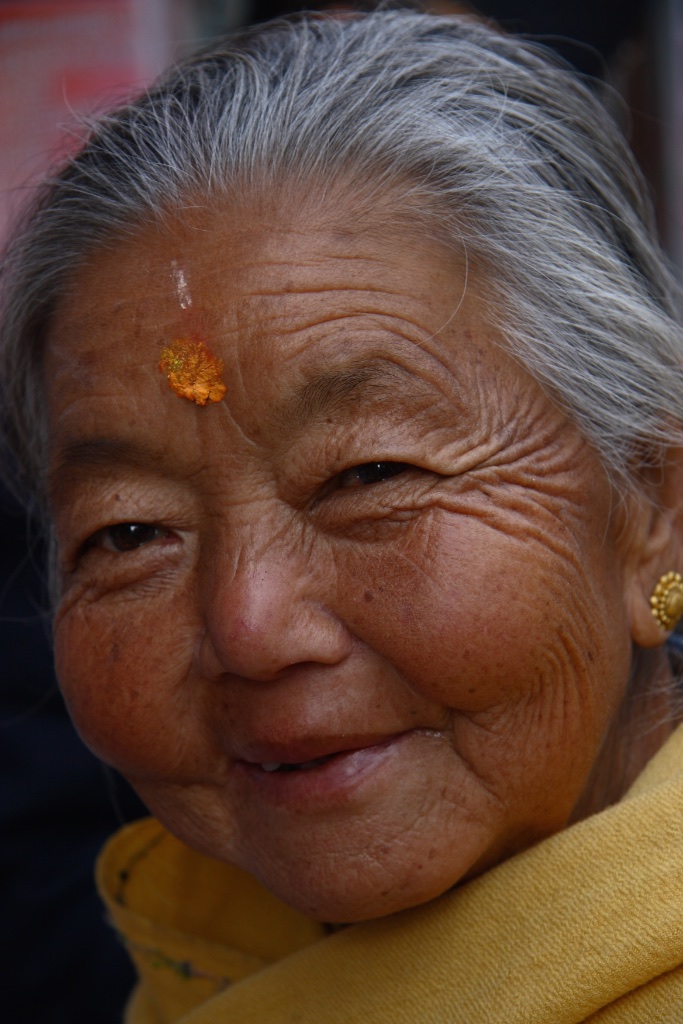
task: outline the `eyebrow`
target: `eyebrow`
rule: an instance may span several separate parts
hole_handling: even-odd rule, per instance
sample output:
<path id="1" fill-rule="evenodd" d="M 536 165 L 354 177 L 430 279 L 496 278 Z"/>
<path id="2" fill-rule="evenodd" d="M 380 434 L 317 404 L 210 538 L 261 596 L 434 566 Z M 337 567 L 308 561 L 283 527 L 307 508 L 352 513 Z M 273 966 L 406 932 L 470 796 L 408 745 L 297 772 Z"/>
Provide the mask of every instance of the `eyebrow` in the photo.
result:
<path id="1" fill-rule="evenodd" d="M 93 470 L 109 468 L 113 466 L 148 469 L 152 467 L 158 467 L 163 460 L 164 454 L 162 450 L 143 441 L 134 443 L 125 439 L 106 437 L 95 437 L 73 440 L 66 443 L 59 453 L 57 460 L 48 475 L 48 489 L 51 494 L 68 482 L 72 473 L 76 475 L 83 469 Z"/>
<path id="2" fill-rule="evenodd" d="M 293 402 L 287 404 L 283 412 L 283 418 L 297 426 L 304 426 L 326 412 L 357 402 L 360 392 L 369 393 L 377 398 L 394 396 L 398 394 L 425 395 L 430 388 L 406 368 L 382 357 L 341 369 L 325 371 L 301 387 Z"/>

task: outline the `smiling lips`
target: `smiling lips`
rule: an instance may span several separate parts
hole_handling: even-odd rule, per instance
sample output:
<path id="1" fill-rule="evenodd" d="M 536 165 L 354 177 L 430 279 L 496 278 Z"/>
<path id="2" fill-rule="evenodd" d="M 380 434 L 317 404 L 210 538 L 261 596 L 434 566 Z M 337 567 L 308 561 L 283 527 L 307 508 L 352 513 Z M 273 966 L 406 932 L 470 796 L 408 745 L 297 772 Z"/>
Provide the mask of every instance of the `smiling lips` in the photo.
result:
<path id="1" fill-rule="evenodd" d="M 363 740 L 349 741 L 335 749 L 329 750 L 330 744 L 325 744 L 328 748 L 329 752 L 320 754 L 312 757 L 308 756 L 312 752 L 310 743 L 302 744 L 299 751 L 290 750 L 285 757 L 284 751 L 276 751 L 281 755 L 278 759 L 266 757 L 246 758 L 240 759 L 251 768 L 258 768 L 267 773 L 282 772 L 307 772 L 328 763 L 334 758 L 338 758 L 364 750 L 375 750 L 389 745 L 397 739 L 402 733 L 379 737 L 368 737 Z M 323 744 L 317 743 L 318 750 Z M 274 747 L 272 752 L 276 753 Z"/>
<path id="2" fill-rule="evenodd" d="M 325 740 L 309 738 L 289 743 L 265 743 L 248 751 L 248 756 L 237 758 L 233 763 L 235 771 L 234 778 L 238 799 L 247 803 L 251 814 L 259 806 L 275 809 L 277 814 L 290 813 L 297 815 L 347 813 L 353 801 L 360 801 L 359 807 L 369 795 L 388 785 L 392 770 L 396 770 L 399 749 L 414 733 L 414 729 L 388 735 L 335 737 Z"/>

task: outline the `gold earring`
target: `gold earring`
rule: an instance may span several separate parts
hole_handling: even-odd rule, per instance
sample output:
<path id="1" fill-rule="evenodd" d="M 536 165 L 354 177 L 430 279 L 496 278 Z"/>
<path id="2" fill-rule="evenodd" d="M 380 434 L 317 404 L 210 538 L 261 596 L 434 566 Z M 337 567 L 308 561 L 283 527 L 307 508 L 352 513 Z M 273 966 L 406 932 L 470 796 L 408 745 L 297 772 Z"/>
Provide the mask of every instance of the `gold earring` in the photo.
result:
<path id="1" fill-rule="evenodd" d="M 671 571 L 661 576 L 650 599 L 651 610 L 653 615 L 664 629 L 668 631 L 672 629 L 683 615 L 683 577 L 677 572 Z"/>

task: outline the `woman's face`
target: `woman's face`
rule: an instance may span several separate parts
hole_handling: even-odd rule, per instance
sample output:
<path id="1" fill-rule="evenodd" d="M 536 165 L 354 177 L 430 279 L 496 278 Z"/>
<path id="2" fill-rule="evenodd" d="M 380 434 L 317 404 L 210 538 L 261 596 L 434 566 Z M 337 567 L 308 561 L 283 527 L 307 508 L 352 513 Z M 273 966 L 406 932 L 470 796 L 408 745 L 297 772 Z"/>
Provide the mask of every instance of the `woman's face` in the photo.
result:
<path id="1" fill-rule="evenodd" d="M 164 232 L 150 230 L 93 260 L 56 318 L 47 357 L 53 494 L 63 586 L 55 627 L 58 671 L 68 704 L 86 743 L 129 778 L 155 814 L 188 845 L 248 869 L 284 900 L 318 919 L 348 921 L 380 916 L 427 900 L 564 826 L 578 800 L 624 691 L 631 657 L 627 593 L 633 553 L 611 515 L 611 493 L 600 463 L 575 429 L 506 352 L 485 318 L 486 283 L 434 244 L 318 208 L 290 215 L 246 205 L 192 216 Z M 225 398 L 202 407 L 174 393 L 159 366 L 162 350 L 190 337 L 224 361 Z"/>

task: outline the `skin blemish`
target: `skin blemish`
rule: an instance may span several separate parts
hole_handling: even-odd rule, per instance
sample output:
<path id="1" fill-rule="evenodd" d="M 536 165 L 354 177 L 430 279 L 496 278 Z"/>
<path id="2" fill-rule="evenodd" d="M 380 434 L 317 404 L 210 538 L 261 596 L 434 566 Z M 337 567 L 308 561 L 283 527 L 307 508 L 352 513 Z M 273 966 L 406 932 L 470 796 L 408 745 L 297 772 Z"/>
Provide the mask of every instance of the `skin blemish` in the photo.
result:
<path id="1" fill-rule="evenodd" d="M 175 339 L 171 345 L 162 350 L 159 366 L 161 371 L 166 373 L 169 386 L 176 394 L 201 406 L 207 405 L 207 401 L 218 402 L 223 398 L 226 392 L 226 387 L 222 379 L 223 363 L 218 357 L 214 356 L 201 340 L 190 338 Z"/>

